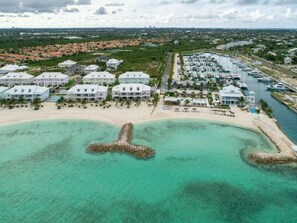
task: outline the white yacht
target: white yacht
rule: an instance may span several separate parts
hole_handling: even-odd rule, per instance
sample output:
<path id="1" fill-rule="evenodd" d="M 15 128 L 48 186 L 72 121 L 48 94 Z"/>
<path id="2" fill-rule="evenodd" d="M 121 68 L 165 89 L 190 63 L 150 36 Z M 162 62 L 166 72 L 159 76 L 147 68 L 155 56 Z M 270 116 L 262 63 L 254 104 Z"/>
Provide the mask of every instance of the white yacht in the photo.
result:
<path id="1" fill-rule="evenodd" d="M 286 91 L 287 89 L 285 85 L 281 83 L 277 83 L 279 84 L 269 85 L 267 88 L 267 90 L 272 91 Z"/>

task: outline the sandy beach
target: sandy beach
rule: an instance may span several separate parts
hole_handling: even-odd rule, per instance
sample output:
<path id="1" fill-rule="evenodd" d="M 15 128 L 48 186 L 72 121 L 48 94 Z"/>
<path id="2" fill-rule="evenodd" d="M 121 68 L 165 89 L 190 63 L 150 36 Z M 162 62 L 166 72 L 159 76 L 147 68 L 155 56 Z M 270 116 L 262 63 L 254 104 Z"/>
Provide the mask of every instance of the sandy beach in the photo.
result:
<path id="1" fill-rule="evenodd" d="M 131 123 L 135 124 L 150 121 L 169 119 L 193 119 L 217 122 L 243 127 L 264 133 L 275 145 L 278 151 L 277 155 L 285 155 L 285 157 L 296 158 L 291 148 L 294 144 L 279 128 L 273 119 L 269 119 L 266 115 L 260 113 L 260 117 L 240 110 L 239 108 L 234 108 L 230 109 L 234 112 L 235 117 L 230 117 L 222 115 L 220 112 L 215 112 L 210 108 L 199 108 L 194 112 L 190 107 L 186 113 L 183 107 L 173 107 L 169 110 L 168 108 L 164 107 L 162 101 L 154 110 L 153 106 L 149 107 L 144 101 L 138 108 L 133 105 L 129 108 L 125 106 L 116 106 L 114 103 L 110 108 L 104 109 L 99 107 L 88 105 L 86 109 L 77 107 L 70 108 L 66 106 L 59 110 L 55 104 L 56 103 L 46 102 L 41 109 L 36 111 L 29 107 L 25 108 L 15 108 L 11 110 L 5 108 L 0 110 L 0 125 L 6 125 L 41 120 L 71 119 L 76 120 L 89 120 L 100 121 L 121 127 L 126 123 Z M 175 108 L 180 108 L 178 113 Z M 261 156 L 265 156 L 265 154 L 260 154 Z"/>
<path id="2" fill-rule="evenodd" d="M 184 119 L 184 118 L 205 120 L 228 123 L 235 125 L 239 125 L 248 128 L 258 129 L 252 122 L 257 117 L 244 112 L 237 108 L 232 108 L 236 115 L 235 117 L 228 117 L 212 114 L 210 108 L 198 108 L 197 112 L 193 112 L 191 108 L 189 108 L 189 112 L 184 112 L 182 107 L 180 107 L 180 112 L 176 112 L 174 108 L 179 108 L 173 106 L 171 110 L 164 110 L 161 102 L 154 110 L 152 105 L 149 107 L 144 101 L 138 108 L 133 105 L 129 108 L 125 106 L 120 107 L 113 104 L 110 108 L 104 109 L 100 107 L 96 107 L 89 104 L 86 109 L 75 107 L 70 108 L 66 106 L 59 110 L 55 104 L 56 103 L 46 102 L 41 109 L 36 111 L 29 107 L 25 108 L 16 108 L 9 110 L 8 108 L 0 109 L 0 125 L 4 125 L 30 121 L 56 119 L 72 119 L 89 120 L 100 121 L 116 125 L 120 127 L 126 123 L 130 122 L 134 124 L 149 121 L 168 119 L 178 119 L 176 118 Z M 273 120 L 268 120 L 272 124 Z M 265 115 L 262 118 L 266 120 Z"/>

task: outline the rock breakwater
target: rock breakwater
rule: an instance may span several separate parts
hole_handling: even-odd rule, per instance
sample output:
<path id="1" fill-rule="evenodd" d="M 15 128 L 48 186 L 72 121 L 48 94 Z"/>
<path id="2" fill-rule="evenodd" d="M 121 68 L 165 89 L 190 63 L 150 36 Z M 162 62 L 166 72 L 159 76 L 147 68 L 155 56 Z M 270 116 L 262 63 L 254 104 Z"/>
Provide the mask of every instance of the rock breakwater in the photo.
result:
<path id="1" fill-rule="evenodd" d="M 139 145 L 135 145 L 131 143 L 133 134 L 133 124 L 131 123 L 126 123 L 122 128 L 120 132 L 118 140 L 112 143 L 102 144 L 93 144 L 88 147 L 87 151 L 91 153 L 105 153 L 110 152 L 125 153 L 130 155 L 138 159 L 149 159 L 154 157 L 155 156 L 155 152 L 156 151 L 151 148 L 144 146 Z"/>
<path id="2" fill-rule="evenodd" d="M 291 147 L 294 144 L 283 137 L 279 136 L 273 131 L 259 122 L 254 122 L 254 124 L 258 127 L 260 131 L 264 134 L 273 142 L 277 149 L 277 153 L 269 153 L 257 152 L 249 154 L 248 157 L 253 163 L 262 164 L 283 164 L 297 162 L 297 157 L 292 150 Z"/>

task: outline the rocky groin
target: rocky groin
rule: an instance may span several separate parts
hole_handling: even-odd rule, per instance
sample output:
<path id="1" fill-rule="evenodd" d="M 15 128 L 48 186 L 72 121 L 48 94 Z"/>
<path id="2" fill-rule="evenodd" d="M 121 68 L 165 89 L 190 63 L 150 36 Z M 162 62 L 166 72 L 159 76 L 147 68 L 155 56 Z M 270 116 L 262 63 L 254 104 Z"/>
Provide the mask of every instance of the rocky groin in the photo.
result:
<path id="1" fill-rule="evenodd" d="M 277 148 L 277 153 L 271 153 L 255 152 L 248 155 L 249 160 L 253 162 L 253 163 L 262 164 L 283 164 L 297 162 L 297 157 L 293 151 L 292 152 L 291 146 L 294 144 L 288 140 L 283 137 L 278 135 L 273 131 L 259 122 L 254 122 L 254 123 L 259 129 L 259 130 L 269 138 Z"/>
<path id="2" fill-rule="evenodd" d="M 113 143 L 103 144 L 93 144 L 88 147 L 88 152 L 93 153 L 105 153 L 110 152 L 125 153 L 135 157 L 135 158 L 140 159 L 148 159 L 153 158 L 155 154 L 155 150 L 151 148 L 144 146 L 137 145 L 131 144 L 133 133 L 133 124 L 131 123 L 126 123 L 122 128 L 120 132 L 118 140 Z"/>

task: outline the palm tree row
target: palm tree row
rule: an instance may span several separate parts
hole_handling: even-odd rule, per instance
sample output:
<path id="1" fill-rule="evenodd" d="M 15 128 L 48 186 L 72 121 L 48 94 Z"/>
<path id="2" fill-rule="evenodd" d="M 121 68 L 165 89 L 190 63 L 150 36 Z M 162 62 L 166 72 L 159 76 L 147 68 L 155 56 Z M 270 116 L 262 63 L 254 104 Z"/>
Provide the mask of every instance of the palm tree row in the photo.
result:
<path id="1" fill-rule="evenodd" d="M 17 107 L 21 106 L 22 107 L 25 105 L 27 105 L 27 102 L 23 99 L 25 98 L 20 97 L 22 98 L 16 99 L 0 99 L 0 107 L 5 107 L 3 108 L 7 107 L 11 109 L 15 107 L 15 106 Z"/>

